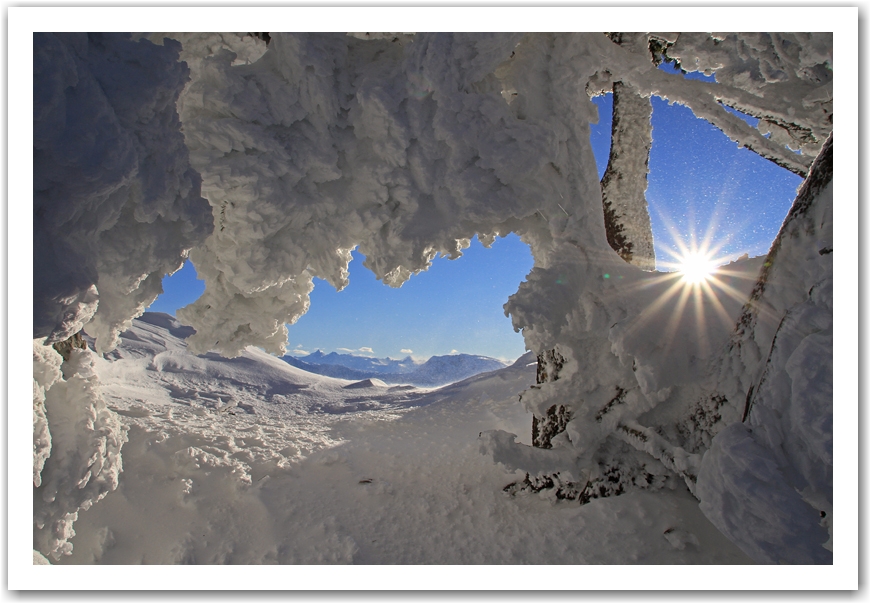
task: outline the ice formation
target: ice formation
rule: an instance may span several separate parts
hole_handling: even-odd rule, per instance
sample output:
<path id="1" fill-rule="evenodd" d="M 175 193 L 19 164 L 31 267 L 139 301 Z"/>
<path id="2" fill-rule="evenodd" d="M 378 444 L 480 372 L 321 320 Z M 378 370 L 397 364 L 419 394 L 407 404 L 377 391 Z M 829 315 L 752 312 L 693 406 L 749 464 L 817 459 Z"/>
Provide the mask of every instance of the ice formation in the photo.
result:
<path id="1" fill-rule="evenodd" d="M 605 224 L 608 243 L 623 259 L 645 270 L 655 270 L 655 256 L 651 224 L 645 197 L 649 157 L 652 142 L 651 121 L 652 107 L 649 98 L 642 97 L 621 82 L 614 82 L 613 87 L 613 120 L 610 155 L 607 168 L 601 181 Z"/>
<path id="2" fill-rule="evenodd" d="M 90 350 L 74 349 L 61 366 L 61 356 L 40 340 L 34 340 L 34 549 L 56 559 L 72 550 L 69 540 L 74 534 L 73 525 L 80 510 L 87 509 L 117 487 L 121 466 L 120 450 L 127 437 L 117 414 L 106 407 L 101 393 L 100 380 L 94 368 L 96 353 Z"/>
<path id="3" fill-rule="evenodd" d="M 539 359 L 540 383 L 521 398 L 535 416 L 535 448 L 523 447 L 502 431 L 481 434 L 482 448 L 497 460 L 529 472 L 517 489 L 558 490 L 560 497 L 582 499 L 685 482 L 715 525 L 758 561 L 831 561 L 822 541 L 831 527 L 831 306 L 830 177 L 823 177 L 832 151 L 831 34 L 477 34 L 363 35 L 271 34 L 39 35 L 35 36 L 34 338 L 49 345 L 85 328 L 102 353 L 159 292 L 161 276 L 179 267 L 188 250 L 207 291 L 177 316 L 197 331 L 187 342 L 192 351 L 238 356 L 251 344 L 278 355 L 286 350 L 286 326 L 307 311 L 313 275 L 344 287 L 351 250 L 359 247 L 369 268 L 388 285 L 399 286 L 439 254 L 458 257 L 470 239 L 518 233 L 532 248 L 536 267 L 505 307 Z M 609 245 L 588 128 L 598 115 L 590 97 L 617 83 L 640 97 L 655 95 L 686 105 L 740 144 L 803 176 L 820 157 L 769 258 L 741 260 L 723 270 L 712 289 L 681 287 L 674 278 L 630 265 Z M 52 408 L 40 402 L 71 382 L 56 378 L 57 359 L 41 352 L 34 368 L 34 479 L 38 499 L 55 452 Z M 98 452 L 106 477 L 92 489 L 36 512 L 41 526 L 47 513 L 73 513 L 109 488 L 119 435 Z M 656 69 L 661 58 L 717 75 L 717 83 L 693 81 Z M 752 523 L 773 513 L 765 495 L 783 495 L 777 530 L 757 531 Z M 637 148 L 621 168 L 628 183 L 645 180 L 646 163 Z M 44 554 L 64 550 L 64 527 L 54 541 L 35 544 Z M 725 110 L 725 105 L 761 118 L 759 130 Z M 807 535 L 799 548 L 786 536 L 798 528 Z M 87 352 L 75 351 L 79 368 Z"/>
<path id="4" fill-rule="evenodd" d="M 608 243 L 622 258 L 644 270 L 655 270 L 655 256 L 651 224 L 645 197 L 650 149 L 652 143 L 651 98 L 640 95 L 624 82 L 616 81 L 612 83 L 613 107 L 611 142 L 608 164 L 601 182 L 605 227 Z M 647 36 L 616 33 L 610 36 L 615 43 L 642 53 L 649 44 Z"/>
<path id="5" fill-rule="evenodd" d="M 34 337 L 46 337 L 48 343 L 61 341 L 80 331 L 85 323 L 96 338 L 99 352 L 113 348 L 116 336 L 162 292 L 162 277 L 180 268 L 189 249 L 201 243 L 211 229 L 212 219 L 208 204 L 200 196 L 200 177 L 190 166 L 175 104 L 188 76 L 188 68 L 178 60 L 179 44 L 174 42 L 159 46 L 145 42 L 135 43 L 122 34 L 34 34 Z"/>

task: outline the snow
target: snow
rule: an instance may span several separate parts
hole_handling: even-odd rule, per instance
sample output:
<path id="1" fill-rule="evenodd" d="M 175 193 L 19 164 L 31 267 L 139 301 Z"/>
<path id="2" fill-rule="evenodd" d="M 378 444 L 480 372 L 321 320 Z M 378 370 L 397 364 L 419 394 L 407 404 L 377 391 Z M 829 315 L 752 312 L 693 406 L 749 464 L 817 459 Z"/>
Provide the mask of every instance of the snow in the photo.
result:
<path id="1" fill-rule="evenodd" d="M 43 361 L 45 347 L 41 341 L 34 341 L 34 373 L 40 380 L 34 379 L 34 416 L 36 424 L 37 406 L 44 409 L 42 416 L 50 418 L 50 426 L 42 422 L 35 434 L 45 434 L 38 444 L 34 438 L 34 485 L 39 486 L 34 495 L 34 548 L 56 559 L 72 550 L 68 540 L 75 532 L 72 527 L 79 513 L 99 501 L 109 492 L 117 488 L 121 466 L 120 450 L 127 437 L 117 414 L 108 409 L 104 401 L 96 368 L 96 354 L 89 350 L 73 349 L 69 360 L 62 363 L 63 377 L 54 359 Z"/>
<path id="2" fill-rule="evenodd" d="M 702 508 L 716 525 L 756 559 L 771 562 L 810 563 L 831 562 L 833 514 L 833 386 L 832 327 L 833 278 L 831 213 L 833 198 L 832 163 L 817 161 L 809 178 L 804 182 L 776 240 L 752 295 L 731 338 L 731 353 L 723 358 L 717 380 L 718 392 L 742 403 L 743 423 L 729 426 L 714 438 L 697 485 Z M 737 506 L 727 500 L 732 497 L 753 502 Z M 792 541 L 789 535 L 802 532 L 804 538 Z M 753 525 L 764 522 L 772 534 Z M 819 159 L 827 157 L 829 140 Z"/>
<path id="3" fill-rule="evenodd" d="M 602 179 L 602 194 L 605 210 L 605 226 L 608 231 L 608 239 L 612 247 L 618 240 L 617 250 L 621 257 L 644 270 L 654 270 L 656 263 L 650 218 L 645 197 L 650 147 L 652 143 L 651 106 L 650 99 L 642 97 L 621 82 L 616 82 L 613 87 L 613 121 L 610 154 L 607 168 Z"/>
<path id="4" fill-rule="evenodd" d="M 764 135 L 766 126 L 773 139 L 796 150 L 800 149 L 815 158 L 831 127 L 827 117 L 832 111 L 832 98 L 831 89 L 833 60 L 826 50 L 832 43 L 832 34 L 781 33 L 721 34 L 715 38 L 692 33 L 677 35 L 674 45 L 668 49 L 668 56 L 679 60 L 683 68 L 689 71 L 715 71 L 717 82 L 731 88 L 737 87 L 760 97 L 782 99 L 780 106 L 759 106 L 756 100 L 748 113 L 764 118 L 759 130 Z M 721 101 L 726 105 L 741 101 L 723 96 Z M 819 132 L 813 136 L 807 136 L 808 131 Z"/>
<path id="5" fill-rule="evenodd" d="M 768 450 L 757 444 L 751 434 L 743 424 L 736 423 L 726 428 L 717 435 L 709 452 L 705 455 L 696 490 L 701 499 L 701 509 L 710 520 L 733 538 L 743 550 L 762 562 L 803 564 L 831 562 L 831 553 L 822 547 L 828 537 L 825 528 L 820 524 L 819 513 L 805 504 L 800 494 L 783 476 Z M 740 509 L 739 513 L 732 513 L 732 509 Z"/>
<path id="6" fill-rule="evenodd" d="M 200 197 L 200 177 L 190 166 L 174 103 L 189 74 L 185 65 L 177 61 L 179 45 L 171 41 L 164 46 L 133 42 L 122 34 L 36 34 L 34 38 L 34 338 L 48 337 L 49 343 L 66 339 L 88 322 L 101 351 L 112 349 L 116 335 L 162 292 L 161 277 L 180 268 L 189 249 L 202 242 L 213 224 L 207 202 Z"/>
<path id="7" fill-rule="evenodd" d="M 686 489 L 629 495 L 584 506 L 552 504 L 535 496 L 511 498 L 501 490 L 517 476 L 477 453 L 482 429 L 497 428 L 527 434 L 531 418 L 516 402 L 517 394 L 534 382 L 535 366 L 525 362 L 437 390 L 377 391 L 378 406 L 355 408 L 353 384 L 299 371 L 253 348 L 231 361 L 212 355 L 196 358 L 169 329 L 176 325 L 165 320 L 137 321 L 122 337 L 117 353 L 99 362 L 103 379 L 103 395 L 130 431 L 124 449 L 124 474 L 119 488 L 77 518 L 72 554 L 54 561 L 62 564 L 219 563 L 491 564 L 496 563 L 744 563 L 749 560 L 706 521 Z M 311 393 L 292 404 L 290 385 Z M 669 530 L 683 534 L 683 546 L 673 545 Z M 278 393 L 251 396 L 253 385 Z M 188 395 L 188 387 L 196 381 L 198 398 Z M 158 364 L 171 353 L 172 364 Z"/>
<path id="8" fill-rule="evenodd" d="M 357 389 L 380 388 L 386 388 L 387 384 L 383 381 L 379 379 L 373 378 L 369 378 L 361 381 L 358 381 L 345 386 L 345 389 Z"/>
<path id="9" fill-rule="evenodd" d="M 674 291 L 670 304 L 654 302 L 667 295 L 666 276 L 629 266 L 607 245 L 588 125 L 597 115 L 585 92 L 615 80 L 687 105 L 736 141 L 804 174 L 828 132 L 831 45 L 828 35 L 739 36 L 722 46 L 729 77 L 714 85 L 671 76 L 599 33 L 581 34 L 426 34 L 377 39 L 321 34 L 273 35 L 268 48 L 243 37 L 188 34 L 158 45 L 113 35 L 88 39 L 74 34 L 36 38 L 34 122 L 35 169 L 33 467 L 37 548 L 62 562 L 460 562 L 713 563 L 786 560 L 791 525 L 807 536 L 794 548 L 797 558 L 824 562 L 832 545 L 833 372 L 832 185 L 813 190 L 767 259 L 745 260 L 736 267 L 746 275 L 765 261 L 760 280 L 726 276 L 729 295 L 697 302 Z M 565 360 L 559 378 L 531 389 L 534 369 L 514 367 L 430 393 L 396 389 L 368 397 L 336 380 L 303 374 L 266 353 L 284 353 L 287 324 L 305 312 L 314 274 L 343 286 L 351 249 L 358 246 L 379 279 L 397 287 L 440 253 L 456 258 L 475 234 L 484 239 L 514 231 L 530 244 L 537 266 L 505 307 L 534 354 L 555 351 Z M 553 492 L 501 492 L 531 469 L 598 480 L 610 466 L 648 470 L 657 487 L 637 488 L 583 505 L 553 501 Z M 179 267 L 187 251 L 207 285 L 205 296 L 178 314 L 197 331 L 183 342 L 163 326 L 137 322 L 119 342 L 117 338 L 158 292 L 160 276 Z M 541 418 L 553 404 L 565 404 L 573 415 L 549 452 L 528 447 L 529 412 Z M 800 156 L 784 147 L 785 133 L 775 129 L 769 139 L 723 109 L 722 102 L 809 135 Z M 63 369 L 44 345 L 86 326 L 100 352 L 78 351 Z M 672 47 L 685 63 L 710 68 L 707 38 L 680 37 Z M 807 48 L 772 61 L 770 50 Z M 759 68 L 743 68 L 737 58 L 748 53 Z M 193 53 L 188 84 L 182 54 Z M 707 335 L 695 339 L 703 313 Z M 744 317 L 751 329 L 729 329 Z"/>

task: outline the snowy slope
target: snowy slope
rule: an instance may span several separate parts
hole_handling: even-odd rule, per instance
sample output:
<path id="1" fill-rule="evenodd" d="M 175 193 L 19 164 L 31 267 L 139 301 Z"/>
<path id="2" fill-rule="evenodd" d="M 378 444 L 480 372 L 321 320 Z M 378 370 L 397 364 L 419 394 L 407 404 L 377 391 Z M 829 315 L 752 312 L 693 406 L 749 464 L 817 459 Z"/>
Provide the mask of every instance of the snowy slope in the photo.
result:
<path id="1" fill-rule="evenodd" d="M 251 348 L 232 361 L 209 355 L 199 358 L 185 351 L 184 331 L 166 315 L 147 315 L 124 334 L 116 354 L 96 362 L 106 398 L 129 429 L 119 488 L 89 509 L 79 513 L 72 555 L 59 559 L 60 564 L 221 563 L 745 563 L 749 561 L 703 517 L 695 500 L 684 490 L 637 493 L 584 505 L 556 503 L 537 496 L 509 497 L 501 489 L 518 477 L 479 453 L 479 432 L 494 428 L 528 435 L 531 417 L 517 402 L 517 394 L 534 382 L 536 366 L 529 354 L 512 366 L 427 393 L 415 389 L 378 387 L 376 379 L 355 389 L 348 382 L 307 374 Z"/>
<path id="2" fill-rule="evenodd" d="M 190 329 L 182 326 L 168 314 L 147 313 L 135 321 L 132 328 L 121 335 L 121 345 L 97 365 L 108 405 L 135 425 L 147 430 L 157 425 L 177 433 L 202 431 L 203 442 L 214 444 L 212 440 L 238 437 L 237 433 L 257 431 L 259 443 L 244 447 L 251 462 L 264 457 L 281 465 L 307 451 L 335 443 L 324 432 L 342 414 L 365 412 L 387 417 L 394 408 L 403 407 L 420 393 L 413 389 L 390 390 L 386 386 L 352 387 L 352 382 L 312 374 L 294 367 L 255 348 L 246 349 L 238 358 L 227 359 L 213 353 L 197 356 L 189 353 L 184 339 L 190 334 Z M 316 413 L 323 416 L 313 422 L 309 416 Z"/>

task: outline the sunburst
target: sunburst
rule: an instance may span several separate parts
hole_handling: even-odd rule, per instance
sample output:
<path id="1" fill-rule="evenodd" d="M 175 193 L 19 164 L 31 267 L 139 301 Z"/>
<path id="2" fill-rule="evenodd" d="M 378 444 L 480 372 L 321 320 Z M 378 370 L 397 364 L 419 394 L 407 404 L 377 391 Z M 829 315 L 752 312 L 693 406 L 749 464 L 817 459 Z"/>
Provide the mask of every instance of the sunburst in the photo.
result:
<path id="1" fill-rule="evenodd" d="M 710 335 L 722 328 L 727 329 L 733 326 L 733 302 L 744 303 L 746 296 L 734 279 L 751 278 L 740 270 L 726 265 L 735 259 L 735 255 L 723 253 L 723 247 L 729 244 L 731 238 L 721 227 L 718 215 L 714 215 L 703 234 L 699 235 L 694 232 L 682 236 L 667 217 L 663 218 L 675 247 L 662 246 L 663 256 L 669 257 L 670 261 L 658 261 L 659 272 L 638 286 L 642 289 L 651 288 L 658 289 L 657 294 L 636 318 L 631 330 L 647 328 L 654 323 L 659 323 L 660 342 L 666 350 L 689 336 L 696 340 L 698 351 L 705 355 L 710 352 Z M 686 319 L 694 326 L 686 329 Z"/>
<path id="2" fill-rule="evenodd" d="M 677 271 L 682 274 L 683 281 L 689 284 L 698 285 L 705 282 L 712 277 L 717 268 L 717 262 L 709 255 L 698 251 L 694 251 L 686 254 L 679 258 Z"/>

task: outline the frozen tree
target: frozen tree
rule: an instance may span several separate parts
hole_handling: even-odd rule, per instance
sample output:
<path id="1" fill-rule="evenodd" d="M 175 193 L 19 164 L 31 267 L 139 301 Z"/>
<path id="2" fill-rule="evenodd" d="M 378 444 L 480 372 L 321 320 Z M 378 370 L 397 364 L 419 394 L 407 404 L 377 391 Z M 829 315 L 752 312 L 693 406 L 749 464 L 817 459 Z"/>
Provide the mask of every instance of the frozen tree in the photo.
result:
<path id="1" fill-rule="evenodd" d="M 582 501 L 638 488 L 689 486 L 715 525 L 759 561 L 830 561 L 830 453 L 830 240 L 832 39 L 829 34 L 241 34 L 55 35 L 35 36 L 35 338 L 40 346 L 64 340 L 84 326 L 101 352 L 112 348 L 115 337 L 159 292 L 159 279 L 179 266 L 188 252 L 207 288 L 203 297 L 177 314 L 196 329 L 189 348 L 237 356 L 249 344 L 283 354 L 289 324 L 307 311 L 314 275 L 343 288 L 352 248 L 366 254 L 366 264 L 386 285 L 399 286 L 439 254 L 457 258 L 475 234 L 486 244 L 513 231 L 531 246 L 536 266 L 505 307 L 539 361 L 539 384 L 521 398 L 535 416 L 534 448 L 517 445 L 512 434 L 484 432 L 480 448 L 500 463 L 529 472 L 525 481 L 511 486 Z M 737 142 L 801 176 L 810 175 L 770 257 L 740 261 L 721 271 L 719 288 L 729 294 L 693 303 L 672 278 L 654 271 L 645 192 L 651 94 L 685 105 Z M 34 353 L 34 485 L 51 464 L 52 392 L 62 384 L 52 358 Z M 609 174 L 599 183 L 588 134 L 598 112 L 589 97 L 611 88 L 618 97 Z M 716 75 L 716 83 L 689 80 L 656 68 L 662 60 Z M 71 497 L 38 510 L 37 534 L 48 524 L 44 513 L 67 513 L 90 502 Z M 42 553 L 63 553 L 65 526 L 53 541 L 38 537 Z M 74 350 L 73 373 L 90 380 L 83 350 Z M 760 117 L 761 128 L 752 128 L 725 107 Z M 119 432 L 100 458 L 114 459 L 123 436 Z M 754 488 L 752 501 L 728 493 Z M 101 486 L 88 495 L 92 503 L 105 491 Z M 695 327 L 706 311 L 708 329 Z M 755 530 L 764 520 L 775 529 Z"/>
<path id="2" fill-rule="evenodd" d="M 613 84 L 613 122 L 611 148 L 608 164 L 602 180 L 602 192 L 605 228 L 609 245 L 625 260 L 645 270 L 655 270 L 655 257 L 651 224 L 645 198 L 649 153 L 652 142 L 650 121 L 652 109 L 649 99 L 642 97 L 620 81 Z"/>
<path id="3" fill-rule="evenodd" d="M 121 447 L 126 438 L 117 416 L 103 402 L 91 350 L 81 349 L 79 332 L 85 323 L 100 352 L 113 348 L 117 337 L 162 291 L 161 278 L 181 267 L 190 248 L 200 244 L 213 226 L 208 204 L 200 195 L 200 177 L 190 166 L 175 103 L 188 77 L 188 68 L 178 60 L 179 44 L 169 40 L 164 46 L 132 41 L 129 34 L 34 34 L 34 498 L 34 547 L 55 557 L 71 550 L 72 525 L 80 509 L 85 509 L 117 486 Z"/>
<path id="4" fill-rule="evenodd" d="M 645 270 L 655 270 L 655 258 L 651 225 L 645 196 L 649 157 L 652 141 L 652 128 L 651 123 L 652 107 L 649 98 L 639 94 L 624 82 L 618 81 L 612 84 L 613 106 L 611 145 L 608 164 L 602 180 L 602 192 L 605 227 L 608 243 L 623 259 Z M 648 36 L 640 34 L 611 33 L 610 38 L 621 46 L 643 52 L 648 48 Z M 651 48 L 651 60 L 655 63 L 658 57 Z"/>

